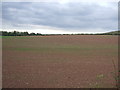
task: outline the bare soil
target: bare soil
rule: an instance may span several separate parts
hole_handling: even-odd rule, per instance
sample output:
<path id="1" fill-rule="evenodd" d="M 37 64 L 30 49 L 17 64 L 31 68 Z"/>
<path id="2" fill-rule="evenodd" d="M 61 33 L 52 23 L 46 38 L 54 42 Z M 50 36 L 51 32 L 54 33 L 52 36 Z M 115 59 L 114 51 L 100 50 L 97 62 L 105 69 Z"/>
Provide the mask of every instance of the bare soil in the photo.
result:
<path id="1" fill-rule="evenodd" d="M 3 48 L 2 55 L 3 53 L 2 61 L 3 69 L 2 67 L 3 72 L 2 76 L 3 84 L 2 82 L 3 88 L 111 88 L 116 87 L 115 84 L 116 84 L 115 79 L 113 76 L 115 71 L 112 61 L 114 61 L 117 71 L 118 63 L 118 37 L 116 36 L 111 36 L 103 35 L 99 36 L 95 35 L 68 35 L 64 36 L 51 36 L 19 37 L 7 37 L 3 38 Z"/>

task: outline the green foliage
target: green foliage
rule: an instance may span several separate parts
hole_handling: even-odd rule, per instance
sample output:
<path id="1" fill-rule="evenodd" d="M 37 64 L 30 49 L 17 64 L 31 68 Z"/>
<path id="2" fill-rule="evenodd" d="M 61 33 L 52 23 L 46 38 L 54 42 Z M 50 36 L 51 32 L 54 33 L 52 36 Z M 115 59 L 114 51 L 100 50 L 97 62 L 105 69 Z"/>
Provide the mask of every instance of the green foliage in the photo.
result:
<path id="1" fill-rule="evenodd" d="M 91 34 L 82 33 L 78 34 L 80 33 L 76 34 L 47 34 L 35 33 L 31 32 L 33 33 L 24 32 L 12 31 L 14 32 L 1 31 L 0 30 L 0 35 L 3 36 L 49 36 L 53 35 L 51 36 L 56 35 L 120 35 L 120 31 L 116 31 L 105 33 L 98 33 L 94 34 L 90 33 Z"/>
<path id="2" fill-rule="evenodd" d="M 43 35 L 39 33 L 36 34 L 34 33 L 30 33 L 30 34 L 27 32 L 22 32 L 14 31 L 12 32 L 2 31 L 2 36 L 32 36 L 37 35 L 35 36 L 39 35 Z"/>
<path id="3" fill-rule="evenodd" d="M 120 35 L 120 31 L 112 31 L 114 32 L 102 33 L 105 35 Z"/>

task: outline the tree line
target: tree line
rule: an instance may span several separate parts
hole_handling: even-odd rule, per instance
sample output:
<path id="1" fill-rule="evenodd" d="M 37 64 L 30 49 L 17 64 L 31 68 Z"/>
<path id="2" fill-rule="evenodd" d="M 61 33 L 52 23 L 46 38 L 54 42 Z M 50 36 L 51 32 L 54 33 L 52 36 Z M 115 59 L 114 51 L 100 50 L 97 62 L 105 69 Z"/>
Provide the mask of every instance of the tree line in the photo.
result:
<path id="1" fill-rule="evenodd" d="M 33 33 L 23 32 L 13 31 L 11 32 L 3 31 L 1 32 L 2 36 L 32 36 L 43 35 L 40 33 Z"/>
<path id="2" fill-rule="evenodd" d="M 22 32 L 14 31 L 10 32 L 6 31 L 0 31 L 1 35 L 4 36 L 44 36 L 48 35 L 46 36 L 51 35 L 120 35 L 120 32 L 118 31 L 108 33 L 104 33 L 90 34 L 83 34 L 85 33 L 79 34 L 48 34 L 34 33 Z"/>

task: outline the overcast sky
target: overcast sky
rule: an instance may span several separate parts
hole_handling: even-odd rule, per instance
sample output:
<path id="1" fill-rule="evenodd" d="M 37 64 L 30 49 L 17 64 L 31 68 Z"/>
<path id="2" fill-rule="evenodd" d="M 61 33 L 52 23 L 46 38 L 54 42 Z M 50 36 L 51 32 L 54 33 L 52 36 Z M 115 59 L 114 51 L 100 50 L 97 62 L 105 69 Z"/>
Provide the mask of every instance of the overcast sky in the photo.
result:
<path id="1" fill-rule="evenodd" d="M 107 32 L 117 30 L 118 26 L 118 3 L 116 2 L 104 2 L 100 3 L 94 2 L 64 2 L 66 3 L 60 2 L 3 2 L 2 5 L 2 20 L 3 25 L 2 26 L 3 30 L 12 31 L 10 30 L 23 31 L 45 33 L 47 34 L 52 33 L 52 34 L 59 33 L 92 33 Z"/>

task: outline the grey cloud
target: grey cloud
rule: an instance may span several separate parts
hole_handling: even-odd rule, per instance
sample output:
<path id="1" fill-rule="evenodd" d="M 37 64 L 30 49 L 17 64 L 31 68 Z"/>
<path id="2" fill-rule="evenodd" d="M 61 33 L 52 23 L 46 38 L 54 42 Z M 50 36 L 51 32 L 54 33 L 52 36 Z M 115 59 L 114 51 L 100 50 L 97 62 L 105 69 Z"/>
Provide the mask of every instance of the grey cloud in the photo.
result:
<path id="1" fill-rule="evenodd" d="M 117 19 L 118 21 L 117 14 L 117 4 L 115 3 L 108 3 L 107 7 L 105 6 L 101 6 L 100 4 L 96 3 L 74 3 L 76 2 L 63 4 L 57 3 L 43 3 L 37 2 L 32 3 L 22 2 L 23 3 L 15 2 L 12 2 L 8 3 L 3 3 L 2 8 L 3 24 L 8 22 L 12 24 L 13 24 L 14 27 L 16 27 L 15 24 L 25 24 L 42 25 L 54 27 L 61 28 L 68 30 L 81 29 L 87 29 L 92 28 L 90 29 L 95 29 L 99 28 L 109 30 L 117 29 Z"/>

